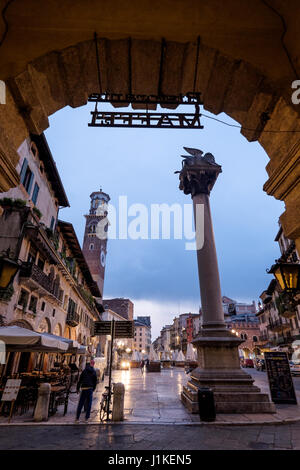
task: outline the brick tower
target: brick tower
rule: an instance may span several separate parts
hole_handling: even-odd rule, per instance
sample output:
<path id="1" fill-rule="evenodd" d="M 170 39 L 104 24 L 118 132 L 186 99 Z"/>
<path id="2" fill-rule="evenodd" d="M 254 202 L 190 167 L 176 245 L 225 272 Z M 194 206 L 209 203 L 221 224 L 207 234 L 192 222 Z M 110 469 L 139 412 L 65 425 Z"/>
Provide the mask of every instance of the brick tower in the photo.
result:
<path id="1" fill-rule="evenodd" d="M 91 200 L 89 214 L 85 215 L 86 223 L 82 250 L 93 278 L 96 281 L 103 298 L 103 291 L 107 245 L 107 239 L 101 238 L 98 237 L 96 232 L 98 223 L 106 218 L 107 214 L 107 205 L 110 199 L 109 195 L 103 192 L 100 187 L 100 191 L 94 192 L 90 195 Z M 107 231 L 108 224 L 105 225 Z"/>

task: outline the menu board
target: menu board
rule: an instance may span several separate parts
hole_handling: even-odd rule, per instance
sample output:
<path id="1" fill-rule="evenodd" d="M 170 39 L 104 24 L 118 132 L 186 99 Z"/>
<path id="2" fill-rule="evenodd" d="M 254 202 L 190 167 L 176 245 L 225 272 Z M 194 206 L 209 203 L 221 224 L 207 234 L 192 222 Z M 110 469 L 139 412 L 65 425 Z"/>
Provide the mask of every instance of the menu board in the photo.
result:
<path id="1" fill-rule="evenodd" d="M 285 352 L 265 352 L 264 355 L 265 358 L 271 396 L 273 402 L 278 404 L 282 403 L 291 404 L 297 404 L 297 401 L 287 355 Z"/>
<path id="2" fill-rule="evenodd" d="M 1 399 L 1 401 L 11 401 L 16 400 L 19 390 L 21 383 L 21 379 L 8 379 L 5 386 Z"/>

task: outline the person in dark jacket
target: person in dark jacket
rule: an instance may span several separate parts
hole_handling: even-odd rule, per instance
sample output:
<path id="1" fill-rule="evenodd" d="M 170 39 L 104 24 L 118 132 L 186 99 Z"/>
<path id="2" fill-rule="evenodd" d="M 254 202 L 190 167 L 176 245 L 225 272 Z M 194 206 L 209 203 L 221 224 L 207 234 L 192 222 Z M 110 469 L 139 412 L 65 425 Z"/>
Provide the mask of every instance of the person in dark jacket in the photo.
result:
<path id="1" fill-rule="evenodd" d="M 93 393 L 96 388 L 97 382 L 97 377 L 96 372 L 93 366 L 94 362 L 93 360 L 89 363 L 87 363 L 85 368 L 81 374 L 77 384 L 77 394 L 81 388 L 81 392 L 77 409 L 75 422 L 79 422 L 79 418 L 83 407 L 85 404 L 86 418 L 87 422 L 90 416 L 91 407 L 92 403 Z"/>

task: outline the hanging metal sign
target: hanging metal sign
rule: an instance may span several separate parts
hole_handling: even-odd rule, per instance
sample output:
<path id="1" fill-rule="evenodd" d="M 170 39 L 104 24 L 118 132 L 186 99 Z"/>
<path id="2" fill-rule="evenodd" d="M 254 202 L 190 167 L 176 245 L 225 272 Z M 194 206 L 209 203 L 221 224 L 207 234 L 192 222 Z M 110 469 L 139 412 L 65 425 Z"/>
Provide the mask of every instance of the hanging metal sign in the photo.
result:
<path id="1" fill-rule="evenodd" d="M 114 321 L 114 338 L 133 338 L 134 328 L 134 321 Z M 112 321 L 95 321 L 94 324 L 94 328 L 93 335 L 111 335 Z"/>
<path id="2" fill-rule="evenodd" d="M 127 94 L 127 95 L 108 93 L 100 94 L 95 93 L 90 96 L 88 102 L 95 102 L 95 110 L 91 112 L 92 117 L 91 121 L 88 125 L 92 127 L 157 128 L 178 129 L 203 129 L 200 121 L 201 113 L 200 115 L 201 94 L 191 92 L 184 95 L 139 95 Z M 195 113 L 148 112 L 148 110 L 144 112 L 118 112 L 100 111 L 97 107 L 98 103 L 113 103 L 114 105 L 135 104 L 140 104 L 145 106 L 152 105 L 172 106 L 185 105 L 195 105 Z"/>
<path id="3" fill-rule="evenodd" d="M 201 99 L 201 93 L 197 92 L 189 92 L 184 95 L 183 94 L 175 95 L 155 95 L 133 94 L 105 93 L 94 93 L 89 96 L 88 101 L 89 102 L 121 104 L 137 104 L 174 105 L 202 105 L 203 103 Z"/>

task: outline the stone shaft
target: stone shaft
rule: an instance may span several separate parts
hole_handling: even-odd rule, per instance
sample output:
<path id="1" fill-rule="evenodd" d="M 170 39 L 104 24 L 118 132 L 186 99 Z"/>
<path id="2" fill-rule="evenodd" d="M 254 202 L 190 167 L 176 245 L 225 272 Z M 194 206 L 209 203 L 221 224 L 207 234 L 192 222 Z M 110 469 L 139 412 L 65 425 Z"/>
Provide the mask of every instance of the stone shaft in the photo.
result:
<path id="1" fill-rule="evenodd" d="M 196 230 L 204 230 L 204 243 L 203 247 L 197 250 L 197 259 L 201 298 L 203 321 L 203 328 L 212 327 L 225 327 L 224 320 L 224 314 L 222 306 L 221 293 L 218 265 L 214 237 L 211 214 L 210 208 L 209 195 L 201 193 L 194 195 L 193 199 L 195 222 Z M 204 227 L 198 227 L 200 221 L 196 221 L 197 205 L 203 205 L 204 215 Z"/>

